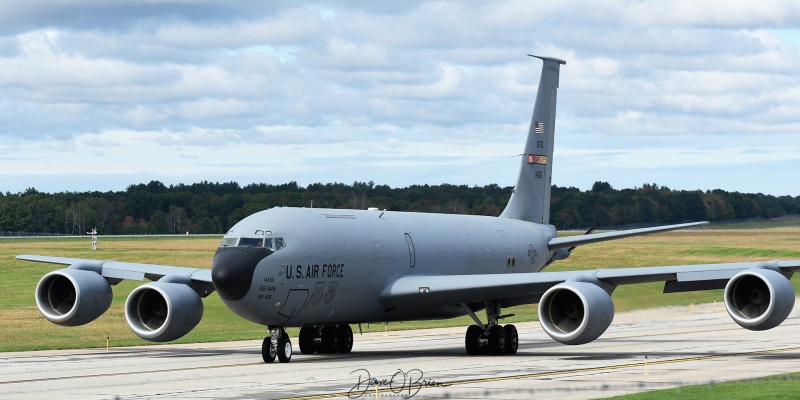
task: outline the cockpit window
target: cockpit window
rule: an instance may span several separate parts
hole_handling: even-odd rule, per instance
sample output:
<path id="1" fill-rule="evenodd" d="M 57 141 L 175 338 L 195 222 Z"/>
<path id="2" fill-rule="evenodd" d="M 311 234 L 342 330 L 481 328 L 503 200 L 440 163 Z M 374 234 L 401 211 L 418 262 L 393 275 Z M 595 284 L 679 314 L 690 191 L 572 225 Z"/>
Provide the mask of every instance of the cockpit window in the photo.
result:
<path id="1" fill-rule="evenodd" d="M 265 238 L 261 237 L 255 238 L 245 238 L 227 237 L 222 239 L 220 247 L 261 247 L 272 250 L 274 252 L 282 249 L 286 247 L 286 244 L 283 238 Z"/>
<path id="2" fill-rule="evenodd" d="M 264 242 L 264 238 L 241 238 L 238 243 L 238 247 L 263 247 Z"/>
<path id="3" fill-rule="evenodd" d="M 231 247 L 235 246 L 238 238 L 232 238 L 228 237 L 230 238 L 223 238 L 221 243 L 220 246 L 221 247 Z"/>

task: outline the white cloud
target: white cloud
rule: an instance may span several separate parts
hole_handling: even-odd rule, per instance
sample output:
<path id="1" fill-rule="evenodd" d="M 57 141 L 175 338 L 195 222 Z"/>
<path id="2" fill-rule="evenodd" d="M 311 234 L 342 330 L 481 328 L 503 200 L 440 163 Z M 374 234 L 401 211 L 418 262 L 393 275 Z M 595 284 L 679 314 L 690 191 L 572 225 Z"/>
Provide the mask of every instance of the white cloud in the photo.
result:
<path id="1" fill-rule="evenodd" d="M 662 166 L 655 148 L 668 148 L 675 155 L 706 148 L 698 157 L 712 161 L 745 156 L 741 149 L 761 145 L 765 153 L 750 166 L 768 178 L 777 161 L 791 162 L 800 125 L 800 6 L 796 1 L 772 0 L 759 3 L 715 0 L 710 2 L 564 1 L 532 4 L 528 1 L 478 2 L 427 1 L 380 3 L 272 3 L 194 1 L 106 2 L 67 0 L 56 2 L 12 2 L 0 4 L 0 165 L 37 177 L 0 190 L 20 190 L 46 181 L 55 190 L 71 190 L 69 180 L 44 179 L 57 171 L 79 176 L 87 164 L 108 164 L 108 168 L 86 173 L 116 175 L 119 190 L 132 183 L 123 171 L 145 171 L 148 178 L 238 180 L 251 170 L 251 162 L 271 171 L 245 179 L 394 182 L 429 174 L 431 168 L 455 169 L 471 162 L 516 154 L 523 143 L 538 82 L 540 61 L 524 56 L 529 53 L 566 58 L 560 81 L 557 149 L 587 149 L 622 153 L 615 162 L 642 168 L 649 159 Z M 610 179 L 630 182 L 636 168 L 585 168 L 581 172 L 557 163 L 557 184 Z M 518 166 L 511 164 L 478 173 L 435 176 L 429 183 L 462 179 L 469 184 L 512 183 Z M 796 190 L 775 181 L 775 194 Z M 728 183 L 732 190 L 747 191 L 744 183 Z M 643 156 L 618 141 L 636 143 Z M 679 156 L 684 165 L 699 165 Z"/>
<path id="2" fill-rule="evenodd" d="M 199 49 L 218 48 L 238 48 L 246 46 L 267 44 L 276 45 L 298 44 L 319 36 L 324 29 L 325 22 L 317 11 L 301 8 L 284 11 L 276 16 L 272 16 L 254 20 L 246 20 L 235 23 L 221 23 L 210 25 L 201 25 L 188 21 L 167 24 L 159 26 L 152 38 L 157 44 L 178 48 L 195 48 Z"/>
<path id="3" fill-rule="evenodd" d="M 241 100 L 228 98 L 226 99 L 202 98 L 197 100 L 184 102 L 180 104 L 181 116 L 190 120 L 200 120 L 211 119 L 228 116 L 232 116 L 252 113 L 257 106 L 253 103 Z"/>
<path id="4" fill-rule="evenodd" d="M 734 0 L 714 0 L 699 2 L 688 0 L 674 0 L 666 2 L 636 2 L 622 1 L 627 12 L 623 14 L 627 23 L 632 25 L 645 27 L 656 26 L 705 26 L 727 28 L 741 27 L 776 26 L 783 26 L 787 24 L 797 24 L 800 20 L 800 4 L 791 0 L 767 0 L 756 2 L 745 2 Z"/>
<path id="5" fill-rule="evenodd" d="M 389 59 L 384 48 L 370 44 L 364 44 L 360 45 L 338 38 L 333 38 L 327 44 L 326 49 L 328 53 L 325 61 L 326 65 L 342 68 L 361 70 L 364 69 L 368 70 L 377 67 L 384 67 L 389 65 Z"/>
<path id="6" fill-rule="evenodd" d="M 430 99 L 447 97 L 454 95 L 460 86 L 461 78 L 461 73 L 455 66 L 443 63 L 438 66 L 438 78 L 435 82 L 411 85 L 398 85 L 394 84 L 384 85 L 383 89 L 379 90 L 381 96 Z"/>

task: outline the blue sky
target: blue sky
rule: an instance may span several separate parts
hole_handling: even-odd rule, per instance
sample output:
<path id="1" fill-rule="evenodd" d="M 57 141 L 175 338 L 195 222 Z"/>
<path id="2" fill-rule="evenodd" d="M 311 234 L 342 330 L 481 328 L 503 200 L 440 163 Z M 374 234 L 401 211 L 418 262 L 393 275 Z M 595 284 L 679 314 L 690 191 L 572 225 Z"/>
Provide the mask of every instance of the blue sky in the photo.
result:
<path id="1" fill-rule="evenodd" d="M 624 189 L 652 182 L 675 189 L 723 190 L 799 196 L 800 188 L 800 4 L 795 1 L 605 1 L 558 1 L 539 4 L 526 1 L 295 2 L 193 1 L 9 1 L 0 5 L 0 191 L 16 193 L 31 187 L 44 191 L 124 190 L 128 185 L 157 179 L 167 184 L 213 181 L 297 183 L 370 181 L 393 186 L 420 184 L 514 185 L 542 63 L 525 55 L 529 53 L 564 58 L 559 95 L 553 184 L 588 189 L 598 179 Z"/>

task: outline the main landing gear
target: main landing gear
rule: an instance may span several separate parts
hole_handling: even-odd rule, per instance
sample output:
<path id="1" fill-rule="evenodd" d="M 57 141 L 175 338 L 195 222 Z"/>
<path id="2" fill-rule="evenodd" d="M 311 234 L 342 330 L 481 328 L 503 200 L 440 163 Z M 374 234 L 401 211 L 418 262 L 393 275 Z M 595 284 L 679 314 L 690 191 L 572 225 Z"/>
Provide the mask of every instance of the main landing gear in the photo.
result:
<path id="1" fill-rule="evenodd" d="M 302 354 L 309 354 L 318 353 L 323 354 L 350 353 L 353 345 L 353 333 L 351 327 L 347 324 L 342 324 L 338 325 L 312 326 L 301 327 L 299 337 L 299 346 Z"/>
<path id="2" fill-rule="evenodd" d="M 292 345 L 290 340 L 283 327 L 280 327 L 269 326 L 270 336 L 265 338 L 262 344 L 262 357 L 265 363 L 271 363 L 275 361 L 276 356 L 281 363 L 288 363 L 292 357 Z"/>
<path id="3" fill-rule="evenodd" d="M 500 303 L 496 301 L 486 302 L 487 324 L 483 325 L 472 310 L 464 303 L 460 304 L 477 324 L 468 327 L 465 338 L 465 345 L 467 354 L 472 355 L 476 355 L 484 353 L 495 355 L 515 354 L 517 352 L 519 343 L 517 330 L 515 326 L 510 324 L 503 326 L 498 324 L 498 320 L 512 315 L 500 315 Z"/>

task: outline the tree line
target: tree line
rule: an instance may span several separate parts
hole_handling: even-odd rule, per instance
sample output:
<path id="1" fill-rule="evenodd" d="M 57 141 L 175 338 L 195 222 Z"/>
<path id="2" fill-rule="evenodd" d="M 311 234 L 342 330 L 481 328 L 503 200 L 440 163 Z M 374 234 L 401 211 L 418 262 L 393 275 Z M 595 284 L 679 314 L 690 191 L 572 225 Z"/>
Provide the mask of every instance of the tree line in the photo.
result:
<path id="1" fill-rule="evenodd" d="M 495 184 L 471 187 L 464 185 L 417 185 L 401 188 L 393 188 L 368 182 L 313 184 L 303 187 L 294 182 L 276 185 L 263 183 L 241 186 L 235 182 L 217 183 L 205 182 L 167 186 L 157 180 L 144 184 L 129 185 L 125 191 L 44 193 L 32 188 L 20 193 L 0 193 L 0 231 L 17 231 L 82 235 L 96 227 L 99 234 L 222 234 L 238 221 L 253 213 L 276 206 L 365 209 L 371 207 L 389 210 L 483 215 L 498 216 L 511 196 L 512 187 L 501 187 Z M 590 190 L 582 191 L 573 187 L 552 186 L 551 223 L 559 229 L 578 229 L 592 226 L 609 227 L 637 224 L 662 224 L 704 220 L 713 221 L 775 217 L 800 214 L 800 197 L 739 193 L 720 190 L 706 191 L 673 190 L 654 184 L 645 184 L 638 188 L 617 190 L 605 182 L 596 182 Z"/>

